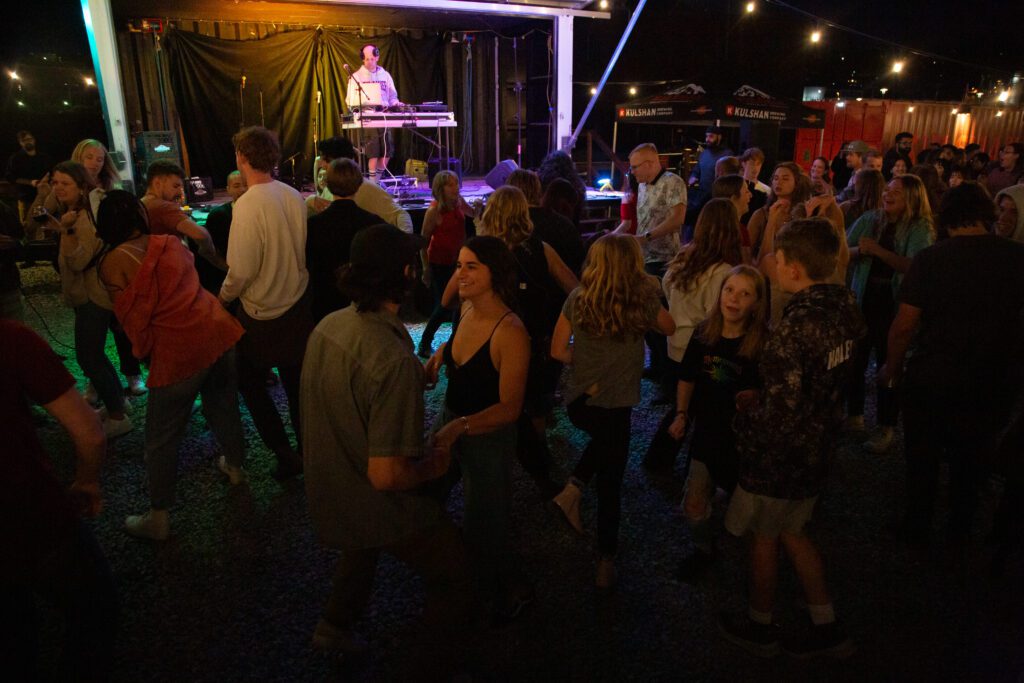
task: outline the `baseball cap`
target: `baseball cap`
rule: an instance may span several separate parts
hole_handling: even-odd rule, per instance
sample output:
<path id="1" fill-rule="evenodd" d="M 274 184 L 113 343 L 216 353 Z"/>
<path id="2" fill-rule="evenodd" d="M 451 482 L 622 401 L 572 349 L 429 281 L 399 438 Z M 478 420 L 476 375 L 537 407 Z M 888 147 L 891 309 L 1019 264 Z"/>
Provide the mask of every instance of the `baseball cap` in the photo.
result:
<path id="1" fill-rule="evenodd" d="M 418 235 L 407 233 L 393 226 L 385 224 L 378 224 L 366 228 L 358 232 L 353 239 L 350 248 L 350 264 L 355 269 L 388 273 L 403 271 L 407 265 L 414 263 L 419 253 L 427 244 L 427 240 Z"/>
<path id="2" fill-rule="evenodd" d="M 856 140 L 849 143 L 843 150 L 845 152 L 851 152 L 859 154 L 863 154 L 870 150 L 869 145 L 863 141 L 860 140 Z"/>

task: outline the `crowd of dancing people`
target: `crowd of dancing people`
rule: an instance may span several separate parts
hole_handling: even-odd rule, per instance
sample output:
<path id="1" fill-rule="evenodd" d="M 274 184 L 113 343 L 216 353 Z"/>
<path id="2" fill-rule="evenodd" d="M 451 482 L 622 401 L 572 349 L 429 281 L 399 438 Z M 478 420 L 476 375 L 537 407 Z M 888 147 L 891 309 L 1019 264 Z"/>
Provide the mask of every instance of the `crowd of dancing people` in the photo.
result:
<path id="1" fill-rule="evenodd" d="M 757 656 L 847 656 L 855 646 L 836 616 L 818 548 L 806 532 L 842 433 L 864 434 L 863 448 L 875 454 L 891 450 L 902 413 L 906 468 L 904 540 L 924 552 L 935 542 L 940 462 L 951 465 L 947 542 L 965 545 L 974 527 L 981 484 L 993 470 L 1006 478 L 994 535 L 1008 552 L 1018 526 L 1024 486 L 1020 460 L 1024 274 L 1024 189 L 1020 143 L 1007 144 L 994 166 L 979 149 L 927 149 L 911 164 L 912 136 L 901 134 L 885 156 L 857 140 L 843 145 L 843 162 L 778 163 L 765 184 L 758 179 L 766 155 L 753 147 L 734 157 L 713 126 L 694 174 L 686 180 L 665 168 L 654 144 L 641 144 L 629 154 L 630 178 L 619 226 L 604 234 L 581 233 L 584 190 L 569 155 L 555 151 L 537 171 L 518 170 L 483 203 L 464 200 L 455 173 L 437 172 L 420 234 L 391 195 L 364 178 L 349 140 L 334 137 L 320 142 L 318 192 L 307 198 L 271 176 L 281 152 L 273 132 L 252 126 L 233 136 L 237 168 L 227 179 L 230 198 L 199 225 L 179 205 L 185 173 L 171 162 L 150 165 L 142 198 L 119 187 L 118 173 L 101 142 L 87 139 L 35 181 L 22 218 L 4 213 L 0 388 L 15 440 L 0 515 L 16 521 L 2 561 L 5 585 L 20 586 L 18 608 L 31 613 L 33 590 L 53 597 L 68 619 L 63 669 L 109 674 L 117 595 L 101 550 L 82 519 L 102 513 L 101 466 L 106 443 L 136 429 L 131 398 L 148 394 L 143 422 L 148 507 L 123 521 L 127 534 L 156 542 L 170 536 L 180 445 L 198 409 L 220 447 L 214 465 L 234 487 L 248 480 L 240 395 L 282 481 L 303 475 L 313 527 L 325 546 L 341 551 L 331 595 L 311 640 L 321 650 L 353 655 L 370 647 L 354 628 L 368 604 L 380 554 L 391 554 L 423 576 L 426 599 L 418 645 L 435 673 L 458 671 L 466 656 L 465 639 L 482 617 L 500 624 L 515 620 L 537 595 L 511 548 L 513 468 L 522 467 L 569 533 L 587 535 L 584 500 L 593 482 L 596 501 L 595 589 L 616 587 L 623 483 L 643 379 L 655 381 L 664 415 L 642 461 L 653 473 L 684 469 L 683 514 L 692 534 L 691 552 L 678 559 L 677 580 L 698 582 L 721 557 L 716 549 L 725 531 L 749 543 L 749 610 L 718 617 L 722 636 Z M 62 298 L 74 313 L 74 359 L 89 382 L 81 394 L 59 356 L 24 324 L 15 258 L 23 238 L 55 240 Z M 28 402 L 40 404 L 70 432 L 78 466 L 70 490 L 56 479 L 37 435 Z M 809 626 L 782 634 L 773 619 L 780 548 L 792 564 L 803 590 Z M 558 400 L 587 443 L 564 480 L 548 446 L 547 429 Z M 417 345 L 398 312 L 414 290 L 430 288 L 434 306 Z M 444 377 L 447 389 L 435 422 L 424 430 L 425 393 Z M 457 482 L 464 492 L 461 529 L 444 512 Z M 294 433 L 290 434 L 270 392 L 279 381 Z M 876 425 L 865 423 L 865 393 L 877 391 Z M 126 387 L 104 349 L 112 332 Z M 30 657 L 32 636 L 14 633 L 18 656 Z M 435 335 L 443 324 L 453 330 L 435 349 Z"/>

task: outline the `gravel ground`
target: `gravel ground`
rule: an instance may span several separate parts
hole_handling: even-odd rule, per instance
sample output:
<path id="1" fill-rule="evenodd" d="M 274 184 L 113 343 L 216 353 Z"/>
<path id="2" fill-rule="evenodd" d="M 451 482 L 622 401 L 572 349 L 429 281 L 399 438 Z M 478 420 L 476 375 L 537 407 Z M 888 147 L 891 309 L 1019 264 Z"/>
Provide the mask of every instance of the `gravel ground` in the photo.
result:
<path id="1" fill-rule="evenodd" d="M 848 660 L 803 663 L 783 657 L 766 662 L 748 656 L 718 637 L 713 619 L 719 610 L 745 609 L 744 552 L 738 541 L 723 536 L 721 560 L 706 581 L 690 587 L 671 578 L 678 559 L 690 548 L 689 534 L 679 511 L 683 457 L 671 475 L 651 476 L 639 463 L 663 409 L 649 405 L 656 387 L 644 381 L 644 400 L 634 413 L 632 451 L 624 482 L 618 589 L 604 597 L 593 591 L 595 555 L 590 542 L 570 534 L 545 506 L 531 480 L 516 470 L 513 545 L 526 573 L 536 581 L 538 598 L 511 627 L 481 632 L 475 677 L 482 680 L 633 680 L 1024 681 L 1024 569 L 1019 552 L 1003 580 L 987 577 L 988 547 L 980 540 L 967 555 L 966 571 L 958 572 L 942 548 L 930 561 L 911 556 L 895 538 L 903 475 L 900 440 L 887 456 L 868 455 L 854 439 L 845 439 L 810 533 L 820 542 L 837 611 L 860 648 Z M 143 397 L 135 407 L 136 431 L 111 443 L 103 474 L 106 508 L 92 524 L 121 590 L 122 620 L 117 652 L 116 681 L 290 681 L 399 680 L 422 597 L 418 579 L 395 561 L 383 559 L 371 605 L 359 628 L 372 644 L 371 654 L 358 661 L 334 661 L 312 652 L 308 640 L 327 597 L 336 554 L 321 547 L 312 534 L 301 480 L 278 484 L 269 475 L 273 460 L 246 418 L 249 484 L 232 489 L 215 468 L 216 445 L 198 414 L 181 449 L 177 505 L 172 511 L 172 538 L 160 545 L 133 539 L 121 530 L 124 517 L 147 509 L 142 449 Z M 79 380 L 83 377 L 66 345 L 72 340 L 72 314 L 59 302 L 57 278 L 49 266 L 23 270 L 29 308 L 26 320 L 49 340 Z M 559 407 L 549 439 L 558 467 L 570 470 L 584 442 Z M 797 581 L 789 565 L 782 563 L 777 617 L 785 629 L 801 623 Z M 40 432 L 62 476 L 70 478 L 73 454 L 67 438 L 52 422 L 41 420 Z M 52 657 L 59 638 L 59 618 L 42 605 L 43 648 Z M 596 497 L 592 489 L 584 497 L 584 523 L 594 529 Z M 427 395 L 429 421 L 443 398 L 444 383 Z M 991 499 L 979 520 L 978 539 L 986 537 Z M 457 489 L 450 506 L 457 520 L 462 503 Z M 416 340 L 423 325 L 409 325 Z M 107 352 L 117 359 L 111 340 Z"/>

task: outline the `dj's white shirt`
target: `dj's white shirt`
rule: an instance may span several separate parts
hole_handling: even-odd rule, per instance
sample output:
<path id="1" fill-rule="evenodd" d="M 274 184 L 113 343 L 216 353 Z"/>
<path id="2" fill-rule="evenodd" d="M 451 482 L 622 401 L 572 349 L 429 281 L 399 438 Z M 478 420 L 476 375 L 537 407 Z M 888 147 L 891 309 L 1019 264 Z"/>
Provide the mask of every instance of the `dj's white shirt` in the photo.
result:
<path id="1" fill-rule="evenodd" d="M 360 94 L 353 79 L 361 83 L 379 83 L 381 90 L 381 99 L 384 106 L 391 107 L 400 101 L 391 75 L 383 68 L 379 66 L 372 73 L 364 66 L 357 70 L 349 80 L 347 89 L 346 102 L 350 107 L 360 106 Z M 366 105 L 366 98 L 364 94 L 361 101 Z"/>

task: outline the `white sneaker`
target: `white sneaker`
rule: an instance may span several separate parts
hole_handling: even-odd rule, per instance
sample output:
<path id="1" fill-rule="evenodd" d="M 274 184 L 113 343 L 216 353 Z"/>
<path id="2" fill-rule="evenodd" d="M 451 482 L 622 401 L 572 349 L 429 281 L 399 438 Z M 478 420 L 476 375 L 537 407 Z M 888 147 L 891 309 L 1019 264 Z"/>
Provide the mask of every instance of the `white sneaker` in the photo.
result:
<path id="1" fill-rule="evenodd" d="M 134 426 L 130 418 L 126 415 L 125 417 L 119 420 L 113 419 L 108 416 L 104 418 L 102 423 L 104 434 L 108 440 L 124 435 L 133 430 Z"/>
<path id="2" fill-rule="evenodd" d="M 169 535 L 169 516 L 167 510 L 150 510 L 142 515 L 133 515 L 125 518 L 125 531 L 133 536 L 160 541 L 166 540 Z"/>
<path id="3" fill-rule="evenodd" d="M 562 491 L 551 500 L 556 507 L 560 509 L 567 523 L 578 533 L 583 534 L 584 532 L 580 511 L 582 495 L 582 490 L 572 482 L 568 482 Z"/>
<path id="4" fill-rule="evenodd" d="M 232 486 L 236 486 L 245 482 L 247 478 L 246 472 L 240 467 L 233 466 L 227 463 L 226 457 L 222 455 L 217 459 L 217 466 L 219 470 L 227 476 Z"/>
<path id="5" fill-rule="evenodd" d="M 90 405 L 95 406 L 99 403 L 100 399 L 98 394 L 91 381 L 86 386 L 83 396 L 84 398 Z"/>
<path id="6" fill-rule="evenodd" d="M 148 389 L 145 384 L 140 375 L 135 375 L 131 376 L 126 376 L 127 382 L 127 387 L 126 389 L 127 393 L 133 396 L 140 396 L 148 392 Z"/>
<path id="7" fill-rule="evenodd" d="M 863 447 L 870 452 L 874 454 L 883 454 L 888 451 L 894 438 L 894 429 L 891 427 L 881 427 L 876 435 L 863 443 Z"/>
<path id="8" fill-rule="evenodd" d="M 108 419 L 109 413 L 107 406 L 103 406 L 95 409 L 101 420 L 105 420 Z M 134 407 L 127 395 L 123 400 L 123 409 L 125 413 L 131 413 Z"/>

